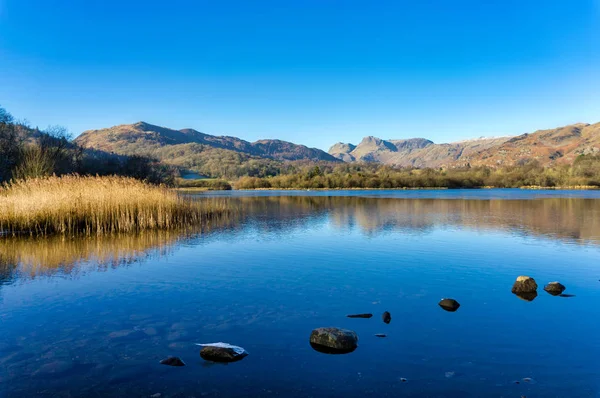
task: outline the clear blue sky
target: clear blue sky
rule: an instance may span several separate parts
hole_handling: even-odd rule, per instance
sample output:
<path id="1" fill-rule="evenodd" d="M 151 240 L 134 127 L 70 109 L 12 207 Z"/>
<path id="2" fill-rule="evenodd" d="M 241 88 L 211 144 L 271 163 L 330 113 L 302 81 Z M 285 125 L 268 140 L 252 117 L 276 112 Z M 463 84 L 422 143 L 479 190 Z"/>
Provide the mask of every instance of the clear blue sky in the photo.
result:
<path id="1" fill-rule="evenodd" d="M 375 1 L 279 0 L 235 1 L 0 0 L 0 104 L 19 118 L 26 118 L 33 126 L 63 125 L 76 135 L 84 130 L 140 121 L 176 128 L 192 127 L 211 134 L 228 134 L 246 139 L 279 138 L 325 149 L 337 141 L 357 143 L 366 134 L 387 138 L 425 137 L 440 142 L 490 135 L 510 135 L 572 123 L 600 121 L 600 0 L 406 1 Z"/>

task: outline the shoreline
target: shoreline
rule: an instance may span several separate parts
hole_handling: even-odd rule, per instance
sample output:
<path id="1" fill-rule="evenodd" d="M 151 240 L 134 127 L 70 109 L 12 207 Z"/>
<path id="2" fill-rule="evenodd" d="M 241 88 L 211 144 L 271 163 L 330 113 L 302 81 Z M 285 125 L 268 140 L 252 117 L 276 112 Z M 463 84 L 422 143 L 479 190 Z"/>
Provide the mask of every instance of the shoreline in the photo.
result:
<path id="1" fill-rule="evenodd" d="M 384 191 L 433 190 L 466 190 L 507 189 L 536 190 L 588 190 L 592 191 L 596 190 L 600 190 L 600 186 L 566 186 L 552 187 L 534 186 L 512 187 L 507 188 L 491 186 L 484 186 L 480 187 L 467 187 L 459 188 L 437 187 L 418 187 L 414 188 L 410 187 L 400 188 L 312 188 L 308 189 L 304 188 L 248 188 L 238 189 L 234 188 L 233 191 L 313 191 Z"/>

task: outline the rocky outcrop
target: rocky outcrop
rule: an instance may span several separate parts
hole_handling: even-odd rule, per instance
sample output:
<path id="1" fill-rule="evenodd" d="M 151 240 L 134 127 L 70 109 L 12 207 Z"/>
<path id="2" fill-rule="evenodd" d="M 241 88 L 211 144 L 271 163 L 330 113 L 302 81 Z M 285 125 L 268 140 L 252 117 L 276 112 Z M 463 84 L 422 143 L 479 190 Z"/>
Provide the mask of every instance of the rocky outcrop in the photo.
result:
<path id="1" fill-rule="evenodd" d="M 453 299 L 445 298 L 446 299 L 442 299 L 439 303 L 439 306 L 443 309 L 449 312 L 455 312 L 460 306 L 460 305 L 457 301 Z"/>
<path id="2" fill-rule="evenodd" d="M 549 282 L 544 288 L 545 291 L 554 296 L 558 296 L 562 294 L 566 288 L 565 286 L 558 282 Z"/>
<path id="3" fill-rule="evenodd" d="M 354 351 L 358 345 L 358 336 L 354 331 L 332 327 L 324 327 L 313 330 L 310 336 L 310 343 L 314 350 L 321 352 L 334 354 L 343 353 L 348 353 Z"/>
<path id="4" fill-rule="evenodd" d="M 537 292 L 538 286 L 534 279 L 528 276 L 519 276 L 516 280 L 512 288 L 512 293 L 517 294 L 532 293 Z"/>
<path id="5" fill-rule="evenodd" d="M 215 362 L 235 362 L 245 358 L 249 353 L 241 347 L 219 342 L 220 343 L 200 344 L 196 344 L 203 347 L 200 352 L 200 356 L 205 360 Z"/>

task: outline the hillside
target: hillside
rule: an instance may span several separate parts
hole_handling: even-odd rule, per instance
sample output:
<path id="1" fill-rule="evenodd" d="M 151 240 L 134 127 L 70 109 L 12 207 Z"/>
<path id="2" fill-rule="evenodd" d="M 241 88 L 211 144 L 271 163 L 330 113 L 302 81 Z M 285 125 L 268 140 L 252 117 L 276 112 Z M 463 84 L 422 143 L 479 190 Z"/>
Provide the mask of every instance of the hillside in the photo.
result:
<path id="1" fill-rule="evenodd" d="M 515 165 L 527 161 L 534 160 L 543 165 L 570 163 L 580 154 L 600 154 L 600 123 L 592 125 L 586 124 L 577 124 L 559 128 L 539 131 L 514 137 L 484 138 L 444 144 L 436 144 L 429 140 L 421 138 L 401 140 L 383 140 L 373 136 L 366 137 L 357 145 L 338 143 L 332 146 L 329 151 L 331 155 L 346 162 L 361 161 L 408 167 L 435 167 L 485 166 L 492 167 Z"/>
<path id="2" fill-rule="evenodd" d="M 121 125 L 105 129 L 85 131 L 74 141 L 83 147 L 97 149 L 121 154 L 156 155 L 156 150 L 165 147 L 186 144 L 200 144 L 212 148 L 237 152 L 248 156 L 280 160 L 339 161 L 335 158 L 322 150 L 279 140 L 262 140 L 252 143 L 235 137 L 225 136 L 214 136 L 190 129 L 175 130 L 150 124 L 143 122 L 129 125 Z"/>

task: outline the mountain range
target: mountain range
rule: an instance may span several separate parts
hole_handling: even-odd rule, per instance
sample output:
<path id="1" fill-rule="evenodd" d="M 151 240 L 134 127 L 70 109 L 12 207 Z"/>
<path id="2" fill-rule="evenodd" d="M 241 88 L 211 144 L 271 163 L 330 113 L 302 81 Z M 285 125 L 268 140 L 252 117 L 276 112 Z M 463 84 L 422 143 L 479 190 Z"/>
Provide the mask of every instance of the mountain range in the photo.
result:
<path id="1" fill-rule="evenodd" d="M 365 137 L 359 144 L 339 143 L 332 146 L 328 152 L 280 140 L 267 139 L 251 142 L 235 137 L 209 135 L 190 128 L 178 130 L 157 126 L 143 122 L 85 131 L 74 141 L 82 147 L 117 154 L 151 156 L 166 163 L 195 170 L 219 170 L 211 174 L 231 175 L 227 169 L 253 163 L 255 169 L 263 169 L 285 161 L 371 162 L 396 166 L 426 168 L 477 166 L 498 167 L 514 165 L 533 160 L 543 165 L 570 163 L 580 154 L 600 154 L 600 124 L 578 124 L 526 134 L 493 138 L 484 138 L 448 143 L 437 144 L 425 138 L 395 139 L 386 140 L 372 136 Z"/>

